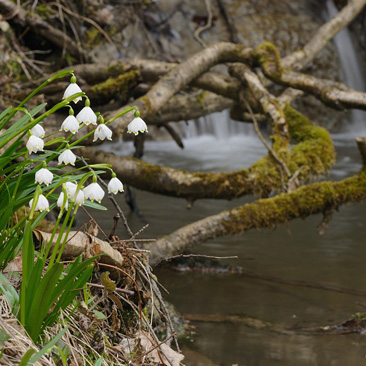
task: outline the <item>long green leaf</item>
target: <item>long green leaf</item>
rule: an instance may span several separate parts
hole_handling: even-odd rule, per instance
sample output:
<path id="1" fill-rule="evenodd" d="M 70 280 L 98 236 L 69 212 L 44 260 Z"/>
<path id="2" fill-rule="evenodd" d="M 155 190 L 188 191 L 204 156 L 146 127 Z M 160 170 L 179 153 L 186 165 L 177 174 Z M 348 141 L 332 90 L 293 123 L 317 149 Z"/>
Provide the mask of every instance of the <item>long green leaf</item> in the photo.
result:
<path id="1" fill-rule="evenodd" d="M 66 327 L 61 331 L 50 341 L 36 354 L 29 360 L 29 363 L 32 364 L 36 362 L 49 351 L 52 347 L 56 345 L 65 333 L 67 329 L 67 327 Z"/>
<path id="2" fill-rule="evenodd" d="M 50 300 L 52 296 L 52 290 L 56 285 L 59 279 L 63 269 L 63 265 L 60 263 L 55 263 L 51 270 L 46 273 L 46 274 L 42 279 L 33 297 L 33 301 L 28 313 L 27 319 L 26 328 L 31 338 L 36 342 L 41 331 L 43 321 L 53 304 Z"/>

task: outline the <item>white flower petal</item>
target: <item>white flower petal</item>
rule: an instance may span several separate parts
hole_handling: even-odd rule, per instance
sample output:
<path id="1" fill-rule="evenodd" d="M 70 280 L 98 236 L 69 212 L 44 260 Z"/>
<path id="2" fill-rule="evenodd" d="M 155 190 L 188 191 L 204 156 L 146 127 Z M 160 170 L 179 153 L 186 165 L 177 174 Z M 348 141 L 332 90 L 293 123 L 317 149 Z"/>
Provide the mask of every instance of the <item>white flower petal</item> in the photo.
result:
<path id="1" fill-rule="evenodd" d="M 62 208 L 64 201 L 64 194 L 65 193 L 61 192 L 57 201 L 57 206 L 61 208 Z M 65 204 L 64 209 L 67 210 L 68 208 L 68 200 L 67 198 Z"/>
<path id="2" fill-rule="evenodd" d="M 44 138 L 45 134 L 45 131 L 43 127 L 39 124 L 36 125 L 30 130 L 32 134 L 33 135 L 40 138 Z"/>
<path id="3" fill-rule="evenodd" d="M 69 115 L 64 121 L 61 126 L 60 132 L 61 131 L 70 132 L 73 134 L 75 134 L 79 129 L 79 123 L 75 117 L 74 115 Z"/>
<path id="4" fill-rule="evenodd" d="M 76 157 L 76 156 L 70 149 L 66 149 L 59 155 L 58 160 L 58 165 L 63 164 L 61 163 L 75 165 Z"/>
<path id="5" fill-rule="evenodd" d="M 47 185 L 47 186 L 51 183 L 53 178 L 53 174 L 47 169 L 45 168 L 43 168 L 36 172 L 35 177 L 35 182 L 41 184 L 43 183 Z"/>
<path id="6" fill-rule="evenodd" d="M 35 211 L 39 211 L 42 212 L 45 210 L 49 211 L 49 204 L 47 199 L 46 198 L 46 197 L 41 194 L 42 195 L 39 195 L 37 203 L 35 209 Z M 33 198 L 29 203 L 29 206 L 32 207 L 33 202 Z"/>
<path id="7" fill-rule="evenodd" d="M 85 200 L 85 196 L 83 190 L 79 190 L 79 192 L 72 197 L 71 196 L 71 200 L 75 202 L 77 205 L 81 206 L 83 204 Z"/>
<path id="8" fill-rule="evenodd" d="M 86 106 L 77 114 L 76 119 L 80 122 L 78 123 L 83 123 L 86 125 L 92 124 L 97 125 L 97 118 L 91 107 L 87 106 Z"/>
<path id="9" fill-rule="evenodd" d="M 112 193 L 117 194 L 119 190 L 119 192 L 123 192 L 124 190 L 122 182 L 117 178 L 115 177 L 111 179 L 108 184 L 108 193 Z"/>
<path id="10" fill-rule="evenodd" d="M 92 183 L 83 189 L 84 194 L 86 199 L 90 199 L 92 201 L 96 200 L 96 201 L 100 203 L 103 198 L 105 194 L 104 190 L 100 187 L 98 183 Z"/>
<path id="11" fill-rule="evenodd" d="M 31 153 L 36 153 L 39 151 L 45 151 L 43 150 L 44 146 L 44 141 L 40 138 L 34 135 L 32 135 L 28 140 L 26 146 L 30 154 Z"/>
<path id="12" fill-rule="evenodd" d="M 127 128 L 127 132 L 129 133 L 133 133 L 137 136 L 138 132 L 145 133 L 143 132 L 148 132 L 146 123 L 139 117 L 135 117 L 129 124 Z"/>
<path id="13" fill-rule="evenodd" d="M 93 143 L 94 142 L 98 139 L 98 138 L 103 141 L 106 137 L 108 141 L 109 140 L 112 140 L 112 131 L 104 124 L 100 124 L 96 129 L 94 133 Z"/>
<path id="14" fill-rule="evenodd" d="M 65 91 L 62 99 L 65 99 L 77 93 L 82 92 L 82 91 L 79 86 L 75 83 L 70 83 L 68 87 L 67 87 Z M 75 104 L 79 101 L 83 99 L 82 98 L 80 95 L 79 97 L 77 97 L 73 100 Z"/>

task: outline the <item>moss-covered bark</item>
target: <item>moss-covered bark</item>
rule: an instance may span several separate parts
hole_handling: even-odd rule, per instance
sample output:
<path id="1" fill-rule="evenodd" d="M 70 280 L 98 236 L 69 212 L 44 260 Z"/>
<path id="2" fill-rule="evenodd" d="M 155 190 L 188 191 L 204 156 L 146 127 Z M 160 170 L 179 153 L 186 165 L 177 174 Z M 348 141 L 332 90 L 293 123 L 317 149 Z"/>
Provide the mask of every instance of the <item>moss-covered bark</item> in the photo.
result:
<path id="1" fill-rule="evenodd" d="M 150 259 L 151 264 L 155 265 L 165 258 L 181 252 L 189 247 L 217 237 L 244 232 L 254 228 L 274 227 L 279 224 L 298 218 L 304 218 L 313 214 L 325 212 L 331 208 L 335 209 L 344 204 L 366 200 L 366 172 L 362 171 L 361 173 L 350 178 L 337 182 L 328 182 L 314 183 L 300 188 L 290 193 L 284 193 L 274 197 L 260 200 L 228 211 L 224 211 L 217 215 L 211 216 L 183 227 L 172 233 L 160 239 L 155 243 L 145 247 L 152 252 Z"/>
<path id="2" fill-rule="evenodd" d="M 110 77 L 105 81 L 94 85 L 90 87 L 87 91 L 87 96 L 96 102 L 96 103 L 100 104 L 108 101 L 114 98 L 124 103 L 128 100 L 130 91 L 138 84 L 140 77 L 140 72 L 137 70 L 131 70 L 115 77 Z"/>
<path id="3" fill-rule="evenodd" d="M 100 150 L 89 148 L 85 148 L 79 152 L 91 162 L 112 164 L 114 171 L 123 182 L 137 188 L 160 194 L 185 198 L 191 200 L 202 198 L 231 199 L 248 194 L 254 194 L 260 197 L 267 197 L 271 191 L 281 191 L 283 187 L 283 177 L 278 164 L 271 156 L 264 157 L 250 167 L 228 173 L 191 172 L 148 163 L 132 158 L 122 158 Z M 290 106 L 284 108 L 285 117 L 290 129 L 290 136 L 299 143 L 292 146 L 292 150 L 284 147 L 276 152 L 286 164 L 292 174 L 301 168 L 298 178 L 305 181 L 328 171 L 334 162 L 334 151 L 332 141 L 328 132 L 324 129 L 314 125 L 305 117 Z"/>

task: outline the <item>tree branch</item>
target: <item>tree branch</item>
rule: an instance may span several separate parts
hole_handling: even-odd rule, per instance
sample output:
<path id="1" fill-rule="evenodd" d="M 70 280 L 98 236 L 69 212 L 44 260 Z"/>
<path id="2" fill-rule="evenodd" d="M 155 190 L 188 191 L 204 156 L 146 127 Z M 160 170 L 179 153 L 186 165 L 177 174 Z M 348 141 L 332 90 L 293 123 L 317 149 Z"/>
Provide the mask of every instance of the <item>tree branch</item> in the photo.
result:
<path id="1" fill-rule="evenodd" d="M 213 216 L 207 217 L 181 228 L 170 234 L 145 247 L 151 251 L 150 264 L 155 266 L 161 261 L 175 254 L 180 253 L 190 247 L 214 238 L 232 234 L 242 233 L 254 228 L 274 227 L 279 224 L 298 218 L 304 218 L 311 215 L 323 212 L 325 208 L 333 207 L 337 208 L 345 203 L 358 202 L 366 199 L 366 174 L 364 171 L 359 174 L 339 182 L 328 182 L 314 183 L 300 188 L 289 193 L 284 193 L 272 198 L 262 199 Z"/>

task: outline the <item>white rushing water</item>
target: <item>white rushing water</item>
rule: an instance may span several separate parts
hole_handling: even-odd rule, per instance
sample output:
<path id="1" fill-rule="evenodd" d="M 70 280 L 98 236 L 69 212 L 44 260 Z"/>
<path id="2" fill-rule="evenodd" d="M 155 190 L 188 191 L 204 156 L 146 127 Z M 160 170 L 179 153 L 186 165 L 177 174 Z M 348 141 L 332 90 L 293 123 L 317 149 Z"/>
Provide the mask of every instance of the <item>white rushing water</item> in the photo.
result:
<path id="1" fill-rule="evenodd" d="M 338 55 L 340 60 L 345 84 L 351 88 L 358 91 L 365 92 L 366 90 L 365 74 L 361 62 L 360 57 L 357 53 L 353 38 L 351 33 L 347 27 L 344 27 L 334 38 L 334 43 L 338 51 Z M 351 114 L 351 128 L 346 131 L 353 136 L 366 133 L 366 112 L 359 110 L 353 110 Z M 326 21 L 334 17 L 338 12 L 333 0 L 327 0 L 324 15 Z"/>

